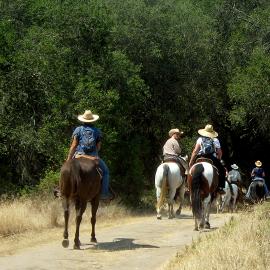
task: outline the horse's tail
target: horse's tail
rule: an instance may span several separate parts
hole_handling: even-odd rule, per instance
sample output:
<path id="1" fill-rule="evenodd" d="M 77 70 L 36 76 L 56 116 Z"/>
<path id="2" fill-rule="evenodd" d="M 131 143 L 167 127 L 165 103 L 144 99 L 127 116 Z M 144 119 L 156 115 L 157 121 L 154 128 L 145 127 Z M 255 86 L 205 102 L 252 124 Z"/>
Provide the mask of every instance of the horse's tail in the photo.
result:
<path id="1" fill-rule="evenodd" d="M 162 166 L 163 168 L 163 173 L 161 187 L 161 192 L 160 197 L 157 203 L 157 207 L 160 208 L 163 204 L 165 200 L 166 196 L 167 188 L 168 179 L 167 181 L 168 175 L 169 167 L 168 165 L 164 163 Z"/>
<path id="2" fill-rule="evenodd" d="M 198 163 L 197 165 L 196 163 L 194 170 L 192 174 L 191 189 L 191 198 L 192 210 L 193 214 L 196 218 L 200 218 L 201 214 L 202 207 L 201 202 L 201 194 L 200 196 L 201 188 L 201 184 L 202 174 L 204 170 L 204 169 L 203 165 Z"/>
<path id="3" fill-rule="evenodd" d="M 254 196 L 255 200 L 259 200 L 263 198 L 265 195 L 264 183 L 261 181 L 256 181 L 255 184 Z"/>
<path id="4" fill-rule="evenodd" d="M 80 179 L 80 168 L 79 163 L 74 160 L 70 160 L 72 161 L 65 162 L 61 169 L 60 177 L 60 181 L 59 185 L 60 191 L 61 196 L 71 199 L 75 197 L 78 191 L 78 184 L 81 180 Z"/>
<path id="5" fill-rule="evenodd" d="M 73 198 L 77 195 L 78 191 L 78 186 L 80 186 L 81 178 L 81 171 L 80 162 L 79 164 L 78 160 L 74 159 L 72 163 L 70 178 L 71 184 L 71 198 Z"/>

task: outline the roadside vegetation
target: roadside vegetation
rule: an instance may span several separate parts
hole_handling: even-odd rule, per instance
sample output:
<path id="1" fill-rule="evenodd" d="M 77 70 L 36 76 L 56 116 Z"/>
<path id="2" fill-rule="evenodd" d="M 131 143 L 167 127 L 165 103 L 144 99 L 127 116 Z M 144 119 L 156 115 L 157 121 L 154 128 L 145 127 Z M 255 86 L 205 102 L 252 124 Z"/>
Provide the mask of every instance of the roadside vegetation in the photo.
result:
<path id="1" fill-rule="evenodd" d="M 202 233 L 202 236 L 196 240 L 182 252 L 178 253 L 175 259 L 170 262 L 165 269 L 168 270 L 175 270 L 179 269 L 184 270 L 207 269 L 212 270 L 225 270 L 229 269 L 236 270 L 245 270 L 249 269 L 258 270 L 264 270 L 269 269 L 270 255 L 269 251 L 270 239 L 270 202 L 267 202 L 262 205 L 258 205 L 251 208 L 247 211 L 241 213 L 236 217 L 232 218 L 225 226 L 210 234 Z"/>
<path id="2" fill-rule="evenodd" d="M 59 227 L 63 228 L 64 224 L 63 211 L 60 199 L 56 199 L 46 196 L 25 197 L 0 201 L 0 238 L 7 237 L 11 237 L 17 234 L 20 234 L 28 232 L 40 232 L 44 230 Z M 108 205 L 101 204 L 98 210 L 97 219 L 99 224 L 110 224 L 113 220 L 114 224 L 117 219 L 122 219 L 131 217 L 135 215 L 131 210 L 129 210 L 118 202 L 115 202 Z M 84 223 L 90 224 L 91 212 L 89 206 L 84 213 L 83 220 Z M 70 224 L 73 225 L 75 218 L 75 211 L 73 206 L 71 206 Z"/>

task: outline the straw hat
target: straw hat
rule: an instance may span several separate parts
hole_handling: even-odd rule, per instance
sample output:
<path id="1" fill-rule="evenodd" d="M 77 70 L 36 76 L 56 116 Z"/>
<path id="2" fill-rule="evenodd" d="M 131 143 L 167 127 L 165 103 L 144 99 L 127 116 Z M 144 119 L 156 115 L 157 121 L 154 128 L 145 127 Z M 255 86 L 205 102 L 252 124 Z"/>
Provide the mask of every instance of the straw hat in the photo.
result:
<path id="1" fill-rule="evenodd" d="M 176 133 L 180 134 L 180 135 L 184 133 L 185 132 L 180 131 L 179 129 L 175 128 L 176 129 L 171 129 L 169 132 L 169 137 L 170 137 L 174 136 L 172 135 Z"/>
<path id="2" fill-rule="evenodd" d="M 91 114 L 93 113 L 89 110 L 86 110 L 83 115 L 79 115 L 78 118 L 78 120 L 85 123 L 94 122 L 99 119 L 99 116 L 95 114 Z"/>
<path id="3" fill-rule="evenodd" d="M 232 167 L 230 168 L 237 170 L 239 168 L 236 164 L 234 164 L 230 166 Z"/>
<path id="4" fill-rule="evenodd" d="M 261 167 L 262 166 L 262 162 L 258 160 L 258 161 L 255 162 L 255 164 L 257 167 Z"/>
<path id="5" fill-rule="evenodd" d="M 205 137 L 213 138 L 218 137 L 218 133 L 215 131 L 214 130 L 212 125 L 208 124 L 207 124 L 204 129 L 200 129 L 199 128 L 198 133 L 201 135 Z"/>

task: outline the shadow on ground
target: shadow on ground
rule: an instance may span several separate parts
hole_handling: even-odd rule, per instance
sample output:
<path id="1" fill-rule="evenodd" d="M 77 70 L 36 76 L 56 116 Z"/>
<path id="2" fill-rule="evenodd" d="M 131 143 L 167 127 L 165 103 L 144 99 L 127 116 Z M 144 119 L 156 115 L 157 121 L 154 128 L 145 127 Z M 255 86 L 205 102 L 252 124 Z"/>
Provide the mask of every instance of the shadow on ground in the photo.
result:
<path id="1" fill-rule="evenodd" d="M 144 244 L 138 244 L 134 243 L 135 239 L 127 238 L 117 238 L 112 241 L 114 242 L 106 242 L 95 244 L 90 244 L 92 243 L 86 244 L 81 244 L 84 250 L 85 249 L 101 250 L 108 251 L 130 250 L 132 250 L 142 248 L 160 248 L 160 247 L 152 245 Z M 88 246 L 89 247 L 84 247 L 84 246 Z"/>

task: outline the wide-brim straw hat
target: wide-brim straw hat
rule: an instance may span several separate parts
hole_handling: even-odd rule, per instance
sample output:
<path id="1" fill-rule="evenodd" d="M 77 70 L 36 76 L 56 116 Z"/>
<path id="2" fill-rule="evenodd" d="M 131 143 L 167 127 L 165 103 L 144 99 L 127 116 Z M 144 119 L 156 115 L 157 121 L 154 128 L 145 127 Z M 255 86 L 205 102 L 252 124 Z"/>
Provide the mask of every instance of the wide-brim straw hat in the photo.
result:
<path id="1" fill-rule="evenodd" d="M 199 129 L 198 132 L 201 136 L 212 138 L 218 137 L 218 133 L 215 131 L 214 130 L 212 125 L 208 124 L 207 124 L 204 129 Z"/>
<path id="2" fill-rule="evenodd" d="M 78 118 L 79 121 L 86 123 L 94 122 L 99 119 L 99 116 L 95 114 L 91 114 L 93 113 L 89 110 L 86 110 L 83 115 L 79 115 Z"/>
<path id="3" fill-rule="evenodd" d="M 230 168 L 237 170 L 239 168 L 236 164 L 234 164 L 230 166 L 232 167 Z"/>
<path id="4" fill-rule="evenodd" d="M 173 134 L 177 133 L 181 135 L 185 132 L 178 130 L 180 129 L 175 128 L 173 130 L 172 128 L 169 132 L 169 137 L 172 137 L 173 135 Z"/>
<path id="5" fill-rule="evenodd" d="M 257 167 L 261 167 L 262 166 L 262 162 L 259 160 L 255 162 L 255 164 Z"/>

